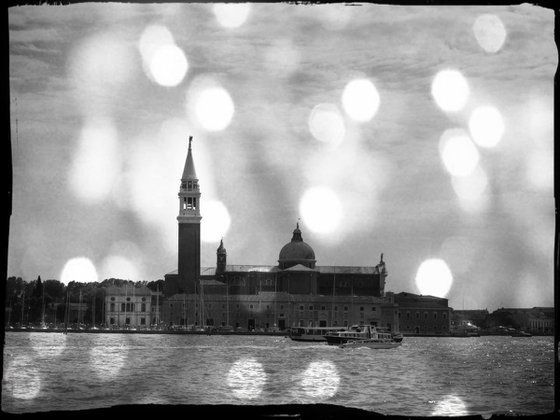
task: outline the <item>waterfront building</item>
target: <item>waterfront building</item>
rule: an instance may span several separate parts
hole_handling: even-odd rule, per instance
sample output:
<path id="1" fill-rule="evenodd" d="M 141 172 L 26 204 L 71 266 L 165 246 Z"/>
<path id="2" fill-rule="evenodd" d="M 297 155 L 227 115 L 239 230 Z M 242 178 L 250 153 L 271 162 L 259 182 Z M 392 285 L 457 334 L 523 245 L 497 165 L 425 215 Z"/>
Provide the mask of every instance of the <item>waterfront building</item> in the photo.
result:
<path id="1" fill-rule="evenodd" d="M 398 331 L 399 325 L 396 304 L 385 299 L 385 284 L 388 273 L 382 254 L 379 263 L 371 266 L 340 266 L 318 265 L 314 251 L 303 239 L 298 223 L 293 231 L 291 240 L 280 248 L 277 265 L 229 265 L 223 239 L 216 250 L 216 267 L 200 267 L 200 216 L 201 193 L 194 165 L 191 136 L 179 190 L 178 239 L 178 265 L 176 270 L 166 274 L 164 290 L 165 300 L 162 309 L 162 317 L 169 326 L 219 326 L 246 329 L 283 329 L 293 326 L 323 326 L 338 325 L 343 326 L 359 323 L 366 323 Z"/>
<path id="2" fill-rule="evenodd" d="M 518 329 L 536 335 L 553 335 L 555 326 L 554 319 L 554 307 L 534 307 L 532 308 L 501 308 L 493 312 L 488 316 L 488 324 L 490 328 L 500 326 Z"/>
<path id="3" fill-rule="evenodd" d="M 110 286 L 105 289 L 104 306 L 104 314 L 105 324 L 111 328 L 148 328 L 158 317 L 158 313 L 152 310 L 152 302 L 154 293 L 148 288 L 144 286 L 138 287 L 125 285 L 120 287 L 116 286 Z"/>
<path id="4" fill-rule="evenodd" d="M 451 308 L 449 308 L 447 299 L 432 296 L 420 295 L 404 292 L 394 294 L 392 293 L 387 293 L 395 304 L 398 306 L 398 314 L 400 330 L 403 334 L 414 335 L 428 335 L 445 336 L 450 334 L 450 316 Z"/>
<path id="5" fill-rule="evenodd" d="M 489 314 L 487 310 L 457 310 L 451 309 L 451 332 L 458 335 L 479 333 L 480 329 L 486 327 L 486 321 Z"/>

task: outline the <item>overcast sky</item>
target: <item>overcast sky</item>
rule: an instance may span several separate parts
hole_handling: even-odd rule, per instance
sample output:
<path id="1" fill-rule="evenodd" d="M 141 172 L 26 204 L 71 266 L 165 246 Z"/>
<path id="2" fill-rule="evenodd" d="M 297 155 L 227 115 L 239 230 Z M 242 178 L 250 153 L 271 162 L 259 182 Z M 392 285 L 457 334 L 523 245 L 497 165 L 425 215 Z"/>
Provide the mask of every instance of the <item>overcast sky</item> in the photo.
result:
<path id="1" fill-rule="evenodd" d="M 47 279 L 90 281 L 113 277 L 152 281 L 177 268 L 177 225 L 179 181 L 186 156 L 189 135 L 193 136 L 193 154 L 202 194 L 202 266 L 214 266 L 218 244 L 223 236 L 229 264 L 276 265 L 281 247 L 290 240 L 298 219 L 304 240 L 314 248 L 318 265 L 374 266 L 383 252 L 389 273 L 386 291 L 445 295 L 454 309 L 553 306 L 554 201 L 553 196 L 553 78 L 558 63 L 551 10 L 531 5 L 497 7 L 249 4 L 227 11 L 210 4 L 148 4 L 86 3 L 67 6 L 30 6 L 9 8 L 11 124 L 13 171 L 13 210 L 10 227 L 8 275 Z M 438 288 L 432 289 L 419 273 L 425 261 L 436 262 L 425 267 Z"/>

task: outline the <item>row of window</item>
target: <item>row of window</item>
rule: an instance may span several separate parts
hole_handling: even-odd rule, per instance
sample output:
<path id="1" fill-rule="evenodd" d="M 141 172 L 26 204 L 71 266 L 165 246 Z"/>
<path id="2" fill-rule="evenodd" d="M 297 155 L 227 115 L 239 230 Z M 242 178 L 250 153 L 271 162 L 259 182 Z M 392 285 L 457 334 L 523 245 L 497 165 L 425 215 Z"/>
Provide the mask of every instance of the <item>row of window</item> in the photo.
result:
<path id="1" fill-rule="evenodd" d="M 146 318 L 142 317 L 141 319 L 140 317 L 140 325 L 146 325 Z M 115 318 L 111 317 L 110 320 L 110 325 L 115 325 L 116 323 L 116 322 Z M 126 318 L 125 319 L 125 325 L 130 325 L 131 323 L 131 321 L 129 317 L 128 317 Z"/>
<path id="2" fill-rule="evenodd" d="M 109 299 L 113 302 L 114 302 L 116 298 L 113 296 Z M 126 301 L 129 302 L 131 301 L 131 297 L 126 297 Z M 147 298 L 143 297 L 141 299 L 142 302 L 145 302 Z"/>
<path id="3" fill-rule="evenodd" d="M 121 303 L 120 307 L 120 311 L 123 312 L 134 312 L 135 310 L 135 304 L 133 303 Z M 110 311 L 114 313 L 116 306 L 114 302 L 110 303 Z M 146 305 L 147 304 L 143 303 L 140 306 L 140 312 L 146 312 Z"/>
<path id="4" fill-rule="evenodd" d="M 438 314 L 437 312 L 433 312 L 433 317 L 434 319 L 438 319 Z M 418 319 L 420 318 L 420 312 L 415 312 L 415 318 Z M 447 315 L 446 313 L 442 313 L 442 319 L 447 319 Z M 428 319 L 428 312 L 424 312 L 424 319 Z M 407 312 L 406 315 L 406 319 L 410 319 L 410 312 Z M 399 319 L 401 318 L 401 314 L 399 311 L 398 315 Z"/>

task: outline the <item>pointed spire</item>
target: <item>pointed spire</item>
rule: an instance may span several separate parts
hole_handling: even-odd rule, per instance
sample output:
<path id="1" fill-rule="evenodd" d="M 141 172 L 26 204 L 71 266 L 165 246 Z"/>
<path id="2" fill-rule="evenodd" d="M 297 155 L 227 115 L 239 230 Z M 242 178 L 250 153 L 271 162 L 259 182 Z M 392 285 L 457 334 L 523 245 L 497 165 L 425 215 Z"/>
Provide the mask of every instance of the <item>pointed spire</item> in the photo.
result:
<path id="1" fill-rule="evenodd" d="M 217 253 L 225 253 L 226 251 L 226 250 L 223 244 L 223 237 L 220 242 L 220 244 L 217 250 Z"/>
<path id="2" fill-rule="evenodd" d="M 296 228 L 293 232 L 293 236 L 291 240 L 292 242 L 297 241 L 303 242 L 302 241 L 301 231 L 299 228 L 299 222 L 297 222 L 296 227 Z"/>
<path id="3" fill-rule="evenodd" d="M 196 175 L 193 158 L 192 155 L 192 141 L 193 137 L 189 135 L 189 139 L 188 152 L 181 180 L 185 181 L 187 180 L 191 180 L 198 179 Z"/>

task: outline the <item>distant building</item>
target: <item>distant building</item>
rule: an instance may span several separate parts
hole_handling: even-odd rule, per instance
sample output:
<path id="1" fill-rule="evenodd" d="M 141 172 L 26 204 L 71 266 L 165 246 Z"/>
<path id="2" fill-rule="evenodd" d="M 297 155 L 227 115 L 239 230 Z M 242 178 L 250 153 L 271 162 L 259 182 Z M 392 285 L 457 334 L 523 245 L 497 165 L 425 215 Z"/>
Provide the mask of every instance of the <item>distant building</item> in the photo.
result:
<path id="1" fill-rule="evenodd" d="M 451 326 L 450 319 L 451 308 L 449 308 L 447 299 L 431 296 L 420 295 L 404 292 L 394 294 L 390 293 L 390 296 L 398 307 L 398 313 L 400 330 L 403 334 L 416 335 L 449 335 Z"/>
<path id="2" fill-rule="evenodd" d="M 534 335 L 553 335 L 555 326 L 554 319 L 554 307 L 534 307 L 532 308 L 500 308 L 489 315 L 489 319 L 492 326 L 500 326 L 509 327 L 525 331 Z"/>
<path id="3" fill-rule="evenodd" d="M 117 328 L 148 328 L 157 318 L 159 314 L 152 312 L 152 298 L 154 294 L 150 289 L 144 286 L 140 287 L 130 286 L 110 286 L 105 289 L 104 307 L 105 309 L 105 324 L 110 327 Z"/>
<path id="4" fill-rule="evenodd" d="M 451 327 L 452 329 L 456 328 L 473 326 L 477 328 L 481 328 L 486 326 L 486 321 L 489 314 L 488 310 L 456 310 L 452 309 L 451 314 Z"/>
<path id="5" fill-rule="evenodd" d="M 349 325 L 357 323 L 367 323 L 398 331 L 399 327 L 396 304 L 385 299 L 385 281 L 388 274 L 382 254 L 379 263 L 373 266 L 324 266 L 316 265 L 315 253 L 310 245 L 303 241 L 301 231 L 297 223 L 291 240 L 280 249 L 277 265 L 227 265 L 227 253 L 222 240 L 217 249 L 216 267 L 200 267 L 200 254 L 201 192 L 195 170 L 190 137 L 187 156 L 179 188 L 178 243 L 178 269 L 165 275 L 164 293 L 166 298 L 162 310 L 162 318 L 170 325 L 196 326 L 205 325 L 236 327 L 246 329 L 283 329 L 298 325 L 312 326 Z"/>

